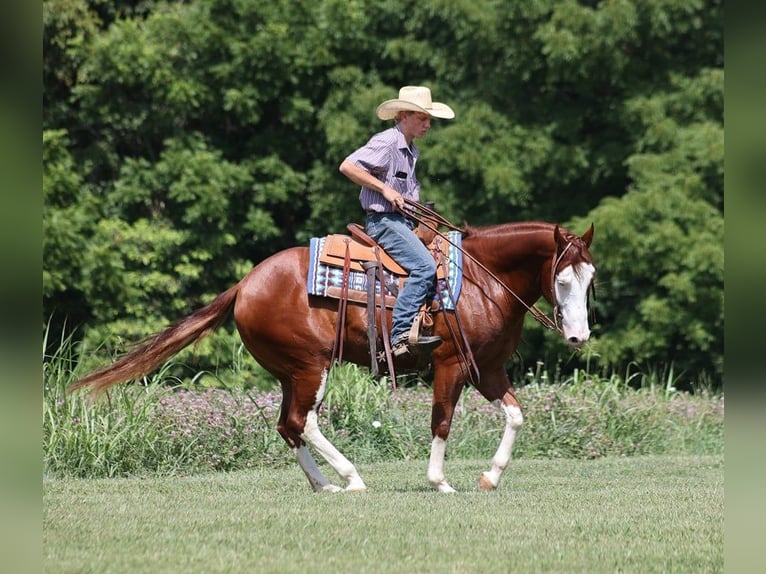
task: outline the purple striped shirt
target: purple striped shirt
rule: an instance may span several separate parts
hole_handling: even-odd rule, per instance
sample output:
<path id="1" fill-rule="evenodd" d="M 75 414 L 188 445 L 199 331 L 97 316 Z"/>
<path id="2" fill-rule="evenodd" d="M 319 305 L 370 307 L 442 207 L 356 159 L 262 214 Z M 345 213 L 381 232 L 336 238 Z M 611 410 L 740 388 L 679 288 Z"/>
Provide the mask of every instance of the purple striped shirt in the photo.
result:
<path id="1" fill-rule="evenodd" d="M 373 135 L 365 145 L 349 155 L 346 159 L 365 170 L 397 191 L 405 198 L 415 201 L 419 201 L 420 184 L 415 176 L 415 166 L 420 152 L 413 143 L 409 147 L 398 125 L 388 129 Z M 387 212 L 396 211 L 393 205 L 389 202 L 378 192 L 362 186 L 359 197 L 362 206 L 366 211 Z"/>

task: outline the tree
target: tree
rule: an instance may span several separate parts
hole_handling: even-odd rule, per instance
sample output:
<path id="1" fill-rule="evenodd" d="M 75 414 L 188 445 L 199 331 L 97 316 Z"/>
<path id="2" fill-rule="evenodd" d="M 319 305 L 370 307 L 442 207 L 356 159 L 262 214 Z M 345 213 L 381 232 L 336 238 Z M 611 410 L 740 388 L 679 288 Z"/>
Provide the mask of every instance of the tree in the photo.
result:
<path id="1" fill-rule="evenodd" d="M 375 106 L 407 83 L 425 84 L 458 112 L 454 122 L 437 122 L 419 144 L 424 153 L 418 169 L 424 195 L 450 220 L 478 225 L 533 218 L 561 222 L 577 232 L 596 222 L 594 249 L 599 265 L 599 360 L 613 369 L 632 359 L 658 365 L 672 360 L 681 370 L 722 374 L 720 275 L 706 264 L 718 261 L 722 226 L 723 83 L 722 2 L 697 0 L 586 2 L 550 0 L 510 3 L 469 0 L 394 0 L 383 3 L 366 0 L 226 0 L 160 1 L 44 0 L 45 319 L 56 311 L 92 341 L 133 338 L 209 300 L 269 254 L 362 219 L 356 188 L 336 172 L 341 159 L 385 125 L 374 117 Z M 533 325 L 526 336 L 525 359 L 580 364 L 557 342 Z M 636 271 L 624 263 L 636 257 L 662 256 L 666 268 Z M 673 307 L 683 326 L 649 323 L 650 314 Z M 657 248 L 640 240 L 658 233 Z M 622 287 L 642 284 L 640 297 Z M 695 239 L 705 239 L 710 251 L 699 251 Z M 707 217 L 703 238 L 697 226 Z M 634 315 L 621 312 L 628 301 Z"/>
<path id="2" fill-rule="evenodd" d="M 723 327 L 724 319 L 723 284 L 724 257 L 723 184 L 723 127 L 714 119 L 722 117 L 723 75 L 720 71 L 705 69 L 695 78 L 676 78 L 674 90 L 649 97 L 638 97 L 628 102 L 629 113 L 644 132 L 637 140 L 638 152 L 627 159 L 632 186 L 621 198 L 607 198 L 587 216 L 574 224 L 582 225 L 589 219 L 597 222 L 599 243 L 609 247 L 599 250 L 599 266 L 606 274 L 599 303 L 602 329 L 595 347 L 603 362 L 609 365 L 623 367 L 631 361 L 643 365 L 671 364 L 694 381 L 703 373 L 718 381 L 723 375 Z"/>

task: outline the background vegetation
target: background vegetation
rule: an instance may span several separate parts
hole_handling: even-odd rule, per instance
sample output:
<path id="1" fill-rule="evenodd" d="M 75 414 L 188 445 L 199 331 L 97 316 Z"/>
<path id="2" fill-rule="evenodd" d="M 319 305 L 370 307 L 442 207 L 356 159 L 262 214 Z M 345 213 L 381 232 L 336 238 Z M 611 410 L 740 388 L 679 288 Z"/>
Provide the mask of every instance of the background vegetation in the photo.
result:
<path id="1" fill-rule="evenodd" d="M 276 251 L 361 220 L 356 188 L 336 172 L 341 159 L 385 125 L 374 118 L 375 106 L 405 84 L 425 84 L 457 111 L 454 122 L 437 122 L 420 145 L 424 154 L 419 169 L 425 199 L 432 200 L 448 219 L 477 225 L 531 219 L 555 221 L 581 232 L 594 221 L 598 277 L 594 342 L 588 355 L 571 357 L 556 339 L 530 323 L 517 376 L 539 361 L 570 374 L 585 365 L 606 377 L 635 365 L 644 370 L 671 373 L 685 386 L 702 380 L 723 384 L 723 2 L 714 0 L 653 0 L 496 2 L 489 0 L 195 0 L 44 0 L 44 228 L 43 319 L 59 341 L 73 333 L 84 361 L 101 364 L 112 352 L 198 307 L 239 279 L 251 266 Z M 194 373 L 238 358 L 236 334 L 225 331 L 197 348 Z"/>
<path id="2" fill-rule="evenodd" d="M 69 342 L 63 343 L 57 355 L 46 359 L 43 422 L 44 473 L 48 477 L 96 478 L 229 471 L 295 463 L 294 456 L 275 429 L 282 396 L 277 392 L 254 388 L 207 386 L 203 376 L 185 382 L 172 376 L 170 363 L 141 385 L 123 385 L 110 390 L 104 400 L 93 401 L 85 394 L 68 395 L 66 389 L 82 372 Z M 700 388 L 693 394 L 672 387 L 672 377 L 662 381 L 639 374 L 601 379 L 579 371 L 569 378 L 553 380 L 541 366 L 526 373 L 519 394 L 527 419 L 514 449 L 514 458 L 585 459 L 639 455 L 723 455 L 724 396 Z M 319 422 L 328 439 L 356 464 L 428 459 L 430 444 L 431 392 L 422 384 L 399 387 L 394 394 L 383 379 L 376 382 L 365 368 L 346 365 L 332 370 Z M 470 387 L 459 400 L 448 446 L 448 459 L 490 459 L 499 444 L 504 423 L 503 414 Z"/>

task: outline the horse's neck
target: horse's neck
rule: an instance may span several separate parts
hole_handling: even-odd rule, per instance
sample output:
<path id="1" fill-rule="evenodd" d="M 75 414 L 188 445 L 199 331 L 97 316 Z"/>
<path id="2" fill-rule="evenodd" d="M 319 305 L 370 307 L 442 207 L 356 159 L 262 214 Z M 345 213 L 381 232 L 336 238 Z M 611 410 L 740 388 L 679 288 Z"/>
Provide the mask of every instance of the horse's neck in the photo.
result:
<path id="1" fill-rule="evenodd" d="M 518 223 L 487 228 L 473 238 L 466 241 L 466 246 L 479 261 L 495 273 L 500 274 L 527 269 L 533 272 L 537 270 L 554 254 L 555 248 L 552 225 L 543 223 Z"/>
<path id="2" fill-rule="evenodd" d="M 496 301 L 511 300 L 501 295 L 509 290 L 529 305 L 534 304 L 541 296 L 550 297 L 550 288 L 546 283 L 555 249 L 553 226 L 549 224 L 535 223 L 517 223 L 481 229 L 473 238 L 464 240 L 464 245 L 473 256 L 496 277 L 490 278 L 484 270 L 475 268 L 465 273 L 487 292 L 492 292 Z"/>

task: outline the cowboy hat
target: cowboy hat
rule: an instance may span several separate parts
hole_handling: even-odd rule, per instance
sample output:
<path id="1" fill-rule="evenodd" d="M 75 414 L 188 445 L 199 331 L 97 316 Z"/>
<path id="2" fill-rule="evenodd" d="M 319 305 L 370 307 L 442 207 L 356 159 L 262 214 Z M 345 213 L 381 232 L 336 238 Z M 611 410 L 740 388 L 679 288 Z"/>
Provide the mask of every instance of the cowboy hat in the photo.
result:
<path id="1" fill-rule="evenodd" d="M 399 111 L 415 111 L 428 114 L 433 117 L 444 119 L 451 119 L 455 117 L 454 111 L 446 104 L 432 101 L 430 89 L 422 86 L 404 86 L 399 91 L 399 98 L 385 101 L 378 106 L 376 114 L 379 119 L 385 120 L 394 119 Z"/>

